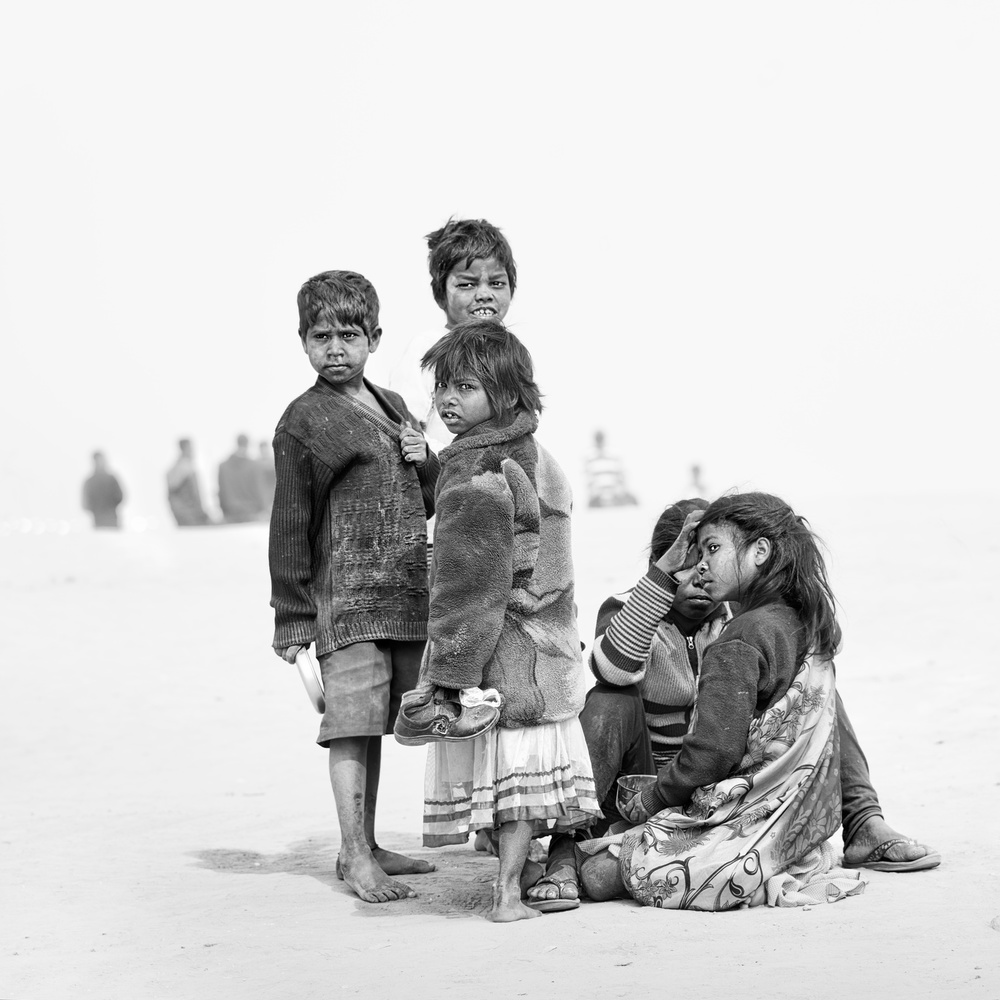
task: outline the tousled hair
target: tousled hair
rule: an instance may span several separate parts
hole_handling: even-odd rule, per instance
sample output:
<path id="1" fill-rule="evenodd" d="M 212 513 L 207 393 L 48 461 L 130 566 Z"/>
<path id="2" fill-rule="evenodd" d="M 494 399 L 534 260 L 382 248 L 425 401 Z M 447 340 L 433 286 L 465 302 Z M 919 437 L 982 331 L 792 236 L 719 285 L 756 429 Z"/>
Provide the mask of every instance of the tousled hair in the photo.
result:
<path id="1" fill-rule="evenodd" d="M 466 267 L 470 266 L 473 260 L 493 258 L 506 270 L 512 296 L 515 290 L 517 274 L 512 249 L 500 229 L 483 219 L 449 220 L 444 226 L 427 235 L 428 259 L 432 292 L 436 302 L 443 310 L 446 305 L 446 279 L 455 266 L 463 262 Z"/>
<path id="2" fill-rule="evenodd" d="M 742 612 L 782 599 L 796 612 L 804 629 L 805 655 L 833 656 L 839 646 L 841 635 L 836 619 L 834 596 L 830 587 L 819 541 L 804 518 L 796 514 L 788 504 L 773 495 L 757 492 L 723 496 L 709 505 L 699 525 L 699 531 L 710 524 L 726 524 L 736 529 L 738 554 L 743 555 L 758 538 L 767 538 L 771 545 L 770 556 L 738 596 Z"/>
<path id="3" fill-rule="evenodd" d="M 421 358 L 421 368 L 433 371 L 435 382 L 452 380 L 463 377 L 472 377 L 481 383 L 495 415 L 506 421 L 519 408 L 536 413 L 542 412 L 541 394 L 535 381 L 531 356 L 521 342 L 501 322 L 494 320 L 473 320 L 458 325 L 434 344 Z"/>
<path id="4" fill-rule="evenodd" d="M 345 325 L 356 325 L 363 329 L 368 340 L 379 326 L 379 299 L 374 287 L 364 276 L 356 272 L 343 270 L 331 270 L 315 275 L 303 284 L 298 294 L 297 301 L 299 316 L 299 337 L 304 340 L 309 329 L 322 318 Z"/>
<path id="5" fill-rule="evenodd" d="M 701 498 L 682 499 L 667 506 L 661 514 L 654 527 L 650 545 L 650 562 L 655 562 L 671 547 L 678 536 L 688 514 L 694 510 L 706 510 L 709 506 L 709 502 Z"/>

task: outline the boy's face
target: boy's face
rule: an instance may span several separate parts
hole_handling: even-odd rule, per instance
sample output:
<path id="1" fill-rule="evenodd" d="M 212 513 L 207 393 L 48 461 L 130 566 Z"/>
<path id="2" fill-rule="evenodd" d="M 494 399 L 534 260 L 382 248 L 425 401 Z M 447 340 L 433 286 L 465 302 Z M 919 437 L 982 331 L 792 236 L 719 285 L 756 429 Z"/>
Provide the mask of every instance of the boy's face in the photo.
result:
<path id="1" fill-rule="evenodd" d="M 301 342 L 314 370 L 330 383 L 343 387 L 361 385 L 368 356 L 376 350 L 380 341 L 381 329 L 376 327 L 369 338 L 361 326 L 350 324 L 341 324 L 338 320 L 320 317 L 307 331 Z"/>
<path id="2" fill-rule="evenodd" d="M 475 259 L 466 266 L 465 260 L 458 263 L 448 275 L 445 282 L 445 298 L 446 325 L 449 330 L 461 323 L 478 319 L 491 319 L 502 321 L 510 307 L 511 293 L 507 271 L 492 257 L 485 259 Z"/>
<path id="3" fill-rule="evenodd" d="M 435 382 L 434 404 L 443 422 L 451 433 L 458 435 L 493 417 L 494 413 L 488 397 L 479 380 L 471 376 L 463 377 L 453 376 L 449 380 Z"/>
<path id="4" fill-rule="evenodd" d="M 695 567 L 674 572 L 674 576 L 679 582 L 672 607 L 672 611 L 681 615 L 690 620 L 699 621 L 705 618 L 719 607 L 719 603 L 709 596 Z"/>

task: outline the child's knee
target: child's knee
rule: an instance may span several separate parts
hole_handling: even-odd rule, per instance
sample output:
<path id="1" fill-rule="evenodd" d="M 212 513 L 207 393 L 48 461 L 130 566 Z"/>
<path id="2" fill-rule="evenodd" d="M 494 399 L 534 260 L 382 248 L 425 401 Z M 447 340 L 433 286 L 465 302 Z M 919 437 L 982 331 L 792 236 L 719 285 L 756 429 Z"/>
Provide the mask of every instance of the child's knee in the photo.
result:
<path id="1" fill-rule="evenodd" d="M 625 891 L 619 870 L 618 860 L 607 851 L 602 852 L 586 859 L 579 868 L 579 876 L 581 884 L 588 897 L 595 901 L 605 901 L 623 896 Z"/>

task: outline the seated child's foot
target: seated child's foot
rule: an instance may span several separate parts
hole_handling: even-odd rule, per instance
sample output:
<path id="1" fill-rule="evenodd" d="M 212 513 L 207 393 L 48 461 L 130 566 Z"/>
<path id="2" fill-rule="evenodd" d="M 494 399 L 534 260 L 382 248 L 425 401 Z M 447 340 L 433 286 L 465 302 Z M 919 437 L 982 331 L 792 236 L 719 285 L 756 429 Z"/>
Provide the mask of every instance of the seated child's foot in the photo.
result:
<path id="1" fill-rule="evenodd" d="M 385 874 L 390 876 L 416 874 L 424 874 L 436 871 L 436 865 L 431 863 L 386 850 L 377 846 L 372 849 L 372 855 L 375 861 Z M 336 874 L 338 879 L 344 880 L 343 870 L 339 856 L 336 863 Z"/>
<path id="2" fill-rule="evenodd" d="M 493 882 L 492 904 L 490 919 L 494 922 L 509 922 L 541 916 L 541 912 L 525 905 L 519 897 L 519 889 L 515 888 L 514 892 L 504 891 L 497 882 Z"/>
<path id="3" fill-rule="evenodd" d="M 474 844 L 474 849 L 479 852 L 496 855 L 496 850 L 488 830 L 484 829 L 480 829 L 476 833 Z"/>
<path id="4" fill-rule="evenodd" d="M 851 868 L 863 868 L 880 871 L 901 872 L 927 870 L 938 866 L 941 861 L 940 855 L 932 849 L 898 833 L 883 818 L 875 816 L 863 823 L 849 845 L 845 845 L 844 866 Z"/>
<path id="5" fill-rule="evenodd" d="M 370 851 L 350 858 L 338 858 L 338 863 L 343 880 L 362 900 L 373 903 L 386 902 L 415 897 L 416 893 L 410 886 L 389 877 L 376 862 Z"/>
<path id="6" fill-rule="evenodd" d="M 565 862 L 548 871 L 527 890 L 528 900 L 535 901 L 578 900 L 580 895 L 579 879 L 575 865 Z"/>
<path id="7" fill-rule="evenodd" d="M 394 727 L 394 736 L 398 743 L 409 746 L 421 745 L 433 741 L 460 741 L 472 739 L 489 731 L 496 726 L 500 716 L 499 697 L 490 698 L 495 692 L 481 692 L 477 689 L 467 689 L 487 697 L 468 697 L 466 690 L 460 693 L 442 688 L 419 688 L 404 694 Z"/>

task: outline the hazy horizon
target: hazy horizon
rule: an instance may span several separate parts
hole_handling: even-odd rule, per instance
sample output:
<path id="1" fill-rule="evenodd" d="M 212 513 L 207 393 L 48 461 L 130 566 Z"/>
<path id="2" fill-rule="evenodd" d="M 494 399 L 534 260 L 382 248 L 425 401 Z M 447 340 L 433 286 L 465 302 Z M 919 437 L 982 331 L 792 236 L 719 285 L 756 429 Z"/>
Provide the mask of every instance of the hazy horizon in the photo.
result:
<path id="1" fill-rule="evenodd" d="M 295 293 L 307 276 L 334 266 L 363 271 L 380 292 L 385 340 L 370 369 L 375 382 L 413 333 L 442 325 L 428 288 L 423 235 L 453 216 L 487 217 L 508 234 L 518 265 L 519 284 L 508 321 L 532 352 L 546 403 L 539 434 L 576 483 L 594 431 L 602 428 L 642 499 L 653 506 L 688 490 L 691 464 L 700 464 L 709 492 L 759 487 L 783 495 L 1000 494 L 1000 473 L 988 447 L 998 422 L 994 368 L 985 349 L 997 335 L 1000 198 L 998 7 L 984 4 L 639 4 L 609 15 L 607 5 L 546 6 L 514 2 L 502 11 L 448 4 L 287 5 L 274 14 L 229 5 L 24 5 L 10 13 L 0 48 L 0 121 L 8 152 L 0 164 L 0 320 L 5 334 L 0 519 L 81 517 L 79 494 L 94 449 L 102 449 L 127 489 L 126 516 L 168 519 L 163 482 L 180 436 L 192 437 L 205 494 L 214 498 L 216 469 L 240 432 L 268 439 L 285 405 L 314 379 L 296 338 Z"/>

